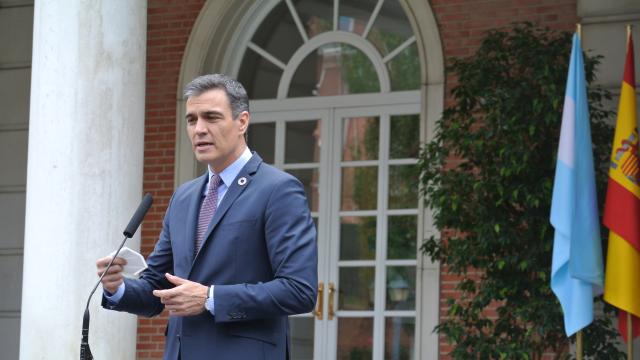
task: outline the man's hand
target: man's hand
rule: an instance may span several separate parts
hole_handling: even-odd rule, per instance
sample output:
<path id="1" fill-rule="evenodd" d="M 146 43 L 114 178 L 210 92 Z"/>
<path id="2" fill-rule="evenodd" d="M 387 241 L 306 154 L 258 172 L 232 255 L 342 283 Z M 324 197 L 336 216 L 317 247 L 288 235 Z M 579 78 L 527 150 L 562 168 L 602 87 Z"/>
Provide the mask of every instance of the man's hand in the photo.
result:
<path id="1" fill-rule="evenodd" d="M 166 309 L 170 311 L 170 315 L 184 316 L 188 316 L 200 314 L 205 310 L 204 306 L 209 288 L 206 286 L 166 273 L 166 279 L 177 287 L 165 290 L 154 290 L 152 295 L 159 297 Z"/>
<path id="2" fill-rule="evenodd" d="M 123 267 L 127 262 L 125 259 L 118 257 L 114 260 L 113 264 L 106 275 L 102 278 L 101 282 L 105 290 L 112 294 L 116 292 L 118 288 L 123 282 L 123 274 L 122 276 Z M 100 277 L 108 265 L 112 258 L 109 255 L 96 261 L 97 273 L 98 277 Z"/>

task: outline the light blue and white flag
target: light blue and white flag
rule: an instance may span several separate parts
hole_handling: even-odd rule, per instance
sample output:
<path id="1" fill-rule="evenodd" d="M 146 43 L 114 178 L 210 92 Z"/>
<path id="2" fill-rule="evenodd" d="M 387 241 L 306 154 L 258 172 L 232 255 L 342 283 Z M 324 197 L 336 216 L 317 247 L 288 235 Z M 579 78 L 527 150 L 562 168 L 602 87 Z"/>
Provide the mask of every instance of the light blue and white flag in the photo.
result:
<path id="1" fill-rule="evenodd" d="M 551 287 L 562 305 L 566 335 L 570 336 L 593 322 L 593 297 L 601 293 L 603 284 L 603 265 L 592 149 L 583 55 L 578 35 L 574 33 L 572 50 L 566 89 L 553 193 L 550 220 L 555 230 L 552 263 Z"/>

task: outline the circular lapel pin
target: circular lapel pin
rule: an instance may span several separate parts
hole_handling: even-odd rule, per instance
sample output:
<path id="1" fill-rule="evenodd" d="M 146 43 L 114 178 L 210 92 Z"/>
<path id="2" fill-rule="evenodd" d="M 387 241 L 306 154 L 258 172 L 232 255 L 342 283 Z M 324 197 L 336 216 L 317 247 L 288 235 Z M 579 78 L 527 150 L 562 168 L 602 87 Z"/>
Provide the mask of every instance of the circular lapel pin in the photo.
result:
<path id="1" fill-rule="evenodd" d="M 237 182 L 239 184 L 237 185 L 243 186 L 247 183 L 247 179 L 244 177 L 240 177 L 242 178 L 239 178 Z"/>

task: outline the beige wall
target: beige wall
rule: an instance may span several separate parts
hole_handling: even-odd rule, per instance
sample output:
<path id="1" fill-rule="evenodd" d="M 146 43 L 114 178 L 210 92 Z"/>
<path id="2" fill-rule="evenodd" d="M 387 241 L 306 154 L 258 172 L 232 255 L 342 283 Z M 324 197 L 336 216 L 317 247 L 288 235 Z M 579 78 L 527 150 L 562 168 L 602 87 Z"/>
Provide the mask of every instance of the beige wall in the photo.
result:
<path id="1" fill-rule="evenodd" d="M 3 288 L 0 294 L 0 349 L 2 349 L 2 358 L 11 359 L 18 359 L 20 324 L 24 227 L 27 153 L 27 137 L 28 129 L 33 17 L 33 1 L 0 0 L 0 67 L 0 170 L 0 245 L 0 276 L 3 280 Z"/>
<path id="2" fill-rule="evenodd" d="M 612 108 L 617 109 L 618 97 L 621 85 L 626 49 L 626 24 L 633 24 L 633 36 L 635 40 L 635 68 L 640 70 L 640 57 L 637 56 L 640 42 L 640 1 L 632 0 L 603 1 L 599 0 L 578 0 L 578 15 L 581 19 L 583 36 L 583 47 L 590 55 L 600 55 L 604 56 L 598 71 L 597 83 L 610 90 L 615 97 L 611 103 Z M 639 72 L 636 69 L 636 84 Z"/>

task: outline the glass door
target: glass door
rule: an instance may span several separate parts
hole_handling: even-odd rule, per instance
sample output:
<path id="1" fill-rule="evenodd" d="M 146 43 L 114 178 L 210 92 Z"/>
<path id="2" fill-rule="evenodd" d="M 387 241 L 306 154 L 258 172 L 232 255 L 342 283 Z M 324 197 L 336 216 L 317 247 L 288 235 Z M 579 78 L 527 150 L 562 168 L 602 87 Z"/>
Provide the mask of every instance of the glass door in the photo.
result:
<path id="1" fill-rule="evenodd" d="M 416 317 L 416 274 L 418 242 L 418 176 L 416 169 L 421 130 L 418 104 L 397 105 L 350 108 L 331 108 L 324 110 L 297 110 L 254 113 L 248 135 L 250 149 L 257 151 L 265 161 L 295 176 L 304 184 L 312 214 L 318 230 L 319 278 L 319 297 L 316 312 L 290 317 L 292 360 L 318 359 L 415 359 Z"/>
<path id="2" fill-rule="evenodd" d="M 333 139 L 332 166 L 331 239 L 329 262 L 329 282 L 335 290 L 335 320 L 328 324 L 330 359 L 415 359 L 417 238 L 418 220 L 418 174 L 416 166 L 420 140 L 420 123 L 417 105 L 336 109 L 333 114 Z"/>
<path id="3" fill-rule="evenodd" d="M 253 113 L 248 134 L 248 143 L 251 150 L 257 151 L 264 161 L 297 177 L 304 186 L 312 216 L 318 231 L 318 245 L 319 279 L 326 279 L 327 239 L 328 233 L 327 198 L 321 194 L 329 193 L 328 186 L 329 153 L 330 147 L 326 146 L 330 132 L 329 110 L 313 110 L 311 111 L 286 111 Z M 312 313 L 291 316 L 289 320 L 291 340 L 291 358 L 298 360 L 324 359 L 326 324 L 322 300 L 318 299 L 319 307 Z M 320 283 L 319 288 L 325 285 Z"/>

